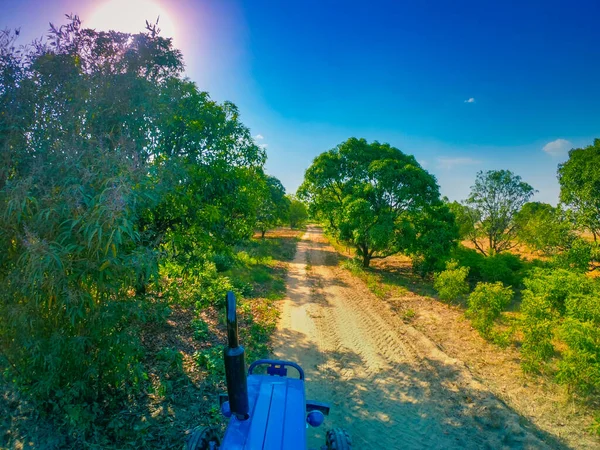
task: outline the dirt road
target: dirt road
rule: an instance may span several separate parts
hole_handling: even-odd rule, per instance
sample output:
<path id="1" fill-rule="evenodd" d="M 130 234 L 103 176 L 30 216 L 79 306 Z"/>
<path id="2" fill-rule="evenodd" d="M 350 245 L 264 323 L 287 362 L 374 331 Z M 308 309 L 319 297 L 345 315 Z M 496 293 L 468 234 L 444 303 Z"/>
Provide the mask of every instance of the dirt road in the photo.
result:
<path id="1" fill-rule="evenodd" d="M 304 367 L 307 377 L 307 396 L 312 399 L 328 402 L 332 405 L 332 413 L 326 422 L 327 426 L 342 426 L 350 431 L 356 449 L 437 449 L 566 448 L 550 436 L 542 432 L 510 409 L 474 378 L 463 363 L 448 356 L 421 333 L 402 321 L 385 303 L 373 296 L 365 286 L 336 265 L 337 257 L 335 250 L 327 244 L 319 228 L 310 227 L 298 246 L 297 253 L 288 273 L 287 298 L 281 303 L 282 315 L 274 341 L 276 357 L 297 361 Z M 310 433 L 312 447 L 319 448 L 324 442 L 324 429 Z"/>

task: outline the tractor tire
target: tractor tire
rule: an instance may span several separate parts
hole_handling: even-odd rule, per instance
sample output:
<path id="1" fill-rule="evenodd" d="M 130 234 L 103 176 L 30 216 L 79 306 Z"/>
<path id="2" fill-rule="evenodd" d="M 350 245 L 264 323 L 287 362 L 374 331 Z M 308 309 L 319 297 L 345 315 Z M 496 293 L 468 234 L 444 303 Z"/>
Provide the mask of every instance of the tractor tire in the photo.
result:
<path id="1" fill-rule="evenodd" d="M 352 444 L 350 436 L 348 432 L 341 428 L 335 428 L 328 431 L 326 435 L 326 450 L 351 450 Z"/>
<path id="2" fill-rule="evenodd" d="M 197 427 L 192 433 L 186 441 L 185 450 L 217 450 L 220 444 L 219 431 L 216 427 L 207 427 L 203 428 Z"/>

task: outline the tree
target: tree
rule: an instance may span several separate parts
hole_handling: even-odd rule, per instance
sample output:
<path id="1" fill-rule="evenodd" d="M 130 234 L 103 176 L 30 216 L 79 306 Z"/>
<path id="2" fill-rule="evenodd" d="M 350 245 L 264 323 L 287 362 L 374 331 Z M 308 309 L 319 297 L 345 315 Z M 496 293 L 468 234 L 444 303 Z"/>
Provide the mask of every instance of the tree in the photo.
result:
<path id="1" fill-rule="evenodd" d="M 288 200 L 289 204 L 288 216 L 291 229 L 301 226 L 305 223 L 308 218 L 308 211 L 305 204 L 294 196 L 289 196 Z"/>
<path id="2" fill-rule="evenodd" d="M 183 69 L 180 53 L 172 48 L 170 41 L 158 36 L 151 26 L 147 32 L 133 35 L 81 29 L 78 17 L 71 17 L 69 23 L 59 28 L 51 26 L 49 40 L 18 50 L 7 33 L 0 37 L 0 152 L 2 163 L 0 174 L 0 282 L 4 287 L 0 295 L 0 349 L 14 370 L 12 379 L 30 395 L 55 412 L 69 404 L 114 406 L 113 399 L 127 396 L 142 380 L 139 339 L 136 333 L 138 299 L 130 292 L 157 273 L 158 248 L 145 245 L 139 223 L 146 209 L 157 203 L 149 173 L 157 117 L 156 100 L 166 79 L 177 76 Z"/>
<path id="3" fill-rule="evenodd" d="M 559 165 L 558 172 L 558 177 L 560 185 L 560 199 L 574 214 L 576 222 L 582 230 L 587 230 L 591 232 L 596 242 L 600 233 L 600 139 L 595 139 L 593 144 L 584 148 L 572 149 L 569 153 L 569 159 L 564 163 Z"/>
<path id="4" fill-rule="evenodd" d="M 440 199 L 439 190 L 434 177 L 420 167 L 414 157 L 405 154 L 388 144 L 370 143 L 363 139 L 350 138 L 333 149 L 319 155 L 307 170 L 304 181 L 299 190 L 299 195 L 308 201 L 313 217 L 326 221 L 329 229 L 337 238 L 354 246 L 365 267 L 368 267 L 372 258 L 383 258 L 401 252 L 429 260 L 447 253 L 455 241 L 456 233 L 454 218 L 446 206 Z"/>
<path id="5" fill-rule="evenodd" d="M 486 172 L 481 171 L 477 174 L 475 185 L 471 187 L 471 193 L 465 204 L 465 216 L 470 220 L 472 225 L 469 237 L 479 252 L 485 255 L 501 252 L 512 248 L 517 244 L 516 239 L 519 224 L 515 221 L 515 217 L 522 207 L 533 195 L 535 191 L 530 185 L 522 181 L 521 177 L 507 170 L 494 170 Z"/>
<path id="6" fill-rule="evenodd" d="M 515 217 L 515 222 L 517 225 L 517 239 L 532 249 L 543 252 L 546 255 L 551 255 L 569 248 L 576 237 L 573 231 L 573 225 L 562 210 L 554 207 L 549 204 L 537 202 L 530 202 L 525 204 Z"/>
<path id="7" fill-rule="evenodd" d="M 265 181 L 265 193 L 260 203 L 257 216 L 257 227 L 261 232 L 261 236 L 263 239 L 267 230 L 274 227 L 280 223 L 288 216 L 291 202 L 285 195 L 285 189 L 281 183 L 276 177 L 270 176 L 266 176 Z"/>
<path id="8" fill-rule="evenodd" d="M 158 279 L 159 265 L 164 258 L 180 256 L 201 259 L 220 247 L 228 248 L 254 231 L 259 202 L 263 194 L 265 152 L 255 144 L 248 129 L 240 122 L 238 109 L 232 103 L 216 104 L 192 82 L 181 78 L 183 63 L 181 53 L 150 24 L 146 33 L 132 34 L 82 29 L 79 18 L 70 16 L 68 25 L 51 28 L 48 40 L 17 50 L 11 33 L 0 33 L 0 264 L 0 345 L 3 363 L 10 360 L 12 380 L 53 412 L 70 408 L 80 417 L 90 418 L 116 407 L 143 383 L 142 348 L 139 337 L 140 321 L 162 312 L 150 309 L 160 300 L 143 295 L 147 284 Z"/>

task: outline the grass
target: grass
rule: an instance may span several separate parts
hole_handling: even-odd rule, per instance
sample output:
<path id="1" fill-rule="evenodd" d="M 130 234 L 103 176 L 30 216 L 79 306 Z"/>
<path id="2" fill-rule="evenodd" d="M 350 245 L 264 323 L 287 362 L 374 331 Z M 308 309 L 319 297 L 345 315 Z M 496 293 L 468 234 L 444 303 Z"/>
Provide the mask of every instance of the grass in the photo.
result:
<path id="1" fill-rule="evenodd" d="M 226 340 L 224 309 L 222 304 L 203 301 L 194 302 L 189 298 L 198 295 L 199 289 L 194 280 L 193 293 L 184 292 L 162 297 L 159 303 L 163 306 L 167 301 L 170 314 L 165 319 L 148 323 L 142 331 L 141 337 L 145 353 L 143 360 L 145 381 L 142 393 L 127 404 L 122 410 L 83 433 L 74 425 L 44 416 L 16 392 L 0 376 L 0 448 L 104 448 L 111 449 L 156 448 L 182 448 L 187 431 L 197 426 L 217 425 L 223 427 L 224 420 L 219 412 L 217 394 L 226 391 L 222 360 L 222 350 Z M 230 284 L 238 293 L 238 314 L 240 338 L 246 350 L 246 362 L 269 355 L 270 338 L 276 326 L 278 311 L 274 301 L 285 296 L 285 280 L 288 262 L 293 258 L 300 233 L 296 230 L 280 229 L 266 234 L 266 239 L 254 238 L 235 249 L 234 263 L 231 268 L 219 274 L 215 282 L 219 289 Z M 176 277 L 170 285 L 170 289 L 187 290 L 186 281 Z M 158 298 L 156 292 L 148 297 Z"/>

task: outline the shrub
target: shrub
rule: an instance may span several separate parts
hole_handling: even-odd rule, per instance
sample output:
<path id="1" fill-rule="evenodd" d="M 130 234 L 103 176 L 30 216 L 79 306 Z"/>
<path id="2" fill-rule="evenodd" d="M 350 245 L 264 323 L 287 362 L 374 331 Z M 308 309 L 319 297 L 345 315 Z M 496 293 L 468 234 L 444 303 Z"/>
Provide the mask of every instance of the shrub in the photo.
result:
<path id="1" fill-rule="evenodd" d="M 203 341 L 208 337 L 209 333 L 209 329 L 208 325 L 205 321 L 200 318 L 191 320 L 191 325 L 194 331 L 194 337 L 196 340 Z"/>
<path id="2" fill-rule="evenodd" d="M 469 267 L 469 280 L 475 282 L 479 281 L 490 282 L 501 282 L 506 285 L 516 286 L 520 284 L 522 280 L 521 273 L 524 267 L 522 259 L 517 255 L 506 252 L 493 255 L 487 257 L 476 251 L 459 245 L 452 253 L 452 258 L 458 262 L 460 266 Z"/>
<path id="3" fill-rule="evenodd" d="M 220 375 L 224 374 L 223 351 L 223 346 L 214 346 L 195 353 L 194 358 L 199 367 L 203 368 L 209 372 L 209 374 L 213 374 Z"/>
<path id="4" fill-rule="evenodd" d="M 524 280 L 525 287 L 521 309 L 523 316 L 522 322 L 524 334 L 522 352 L 525 370 L 539 370 L 542 364 L 554 355 L 555 351 L 553 341 L 560 318 L 566 315 L 581 320 L 590 320 L 594 315 L 596 303 L 591 295 L 597 290 L 596 285 L 593 280 L 580 273 L 576 273 L 563 269 L 534 269 L 530 276 Z M 570 334 L 561 333 L 565 336 Z"/>
<path id="5" fill-rule="evenodd" d="M 576 273 L 563 269 L 553 269 L 549 270 L 539 269 L 534 269 L 528 278 L 523 281 L 526 288 L 525 295 L 543 296 L 548 298 L 552 305 L 562 316 L 565 311 L 565 302 L 568 296 L 579 294 L 591 294 L 595 289 L 595 282 L 584 274 Z"/>
<path id="6" fill-rule="evenodd" d="M 567 347 L 563 354 L 563 358 L 559 363 L 557 375 L 557 380 L 568 385 L 573 390 L 583 395 L 594 395 L 600 393 L 600 302 L 598 298 L 598 292 L 589 295 L 575 294 L 567 297 L 565 304 L 566 317 L 559 328 L 559 335 Z"/>
<path id="7" fill-rule="evenodd" d="M 216 269 L 218 273 L 224 272 L 232 268 L 235 262 L 235 261 L 231 255 L 222 253 L 220 254 L 216 254 L 212 257 L 212 261 L 214 264 Z"/>
<path id="8" fill-rule="evenodd" d="M 559 335 L 567 346 L 563 354 L 563 358 L 558 365 L 557 380 L 568 385 L 574 391 L 586 396 L 600 394 L 600 321 L 581 321 L 567 316 L 559 328 Z"/>
<path id="9" fill-rule="evenodd" d="M 442 300 L 454 301 L 461 298 L 469 293 L 469 285 L 466 279 L 469 273 L 469 267 L 459 267 L 456 261 L 451 260 L 447 263 L 445 271 L 435 274 L 434 279 L 434 287 L 437 291 L 439 296 Z"/>
<path id="10" fill-rule="evenodd" d="M 156 359 L 165 363 L 167 371 L 177 374 L 183 373 L 183 355 L 176 349 L 168 347 L 165 347 L 156 353 Z"/>
<path id="11" fill-rule="evenodd" d="M 481 280 L 488 282 L 501 282 L 506 285 L 514 286 L 520 284 L 521 281 L 519 272 L 523 267 L 522 259 L 518 256 L 510 253 L 500 253 L 484 258 L 481 262 L 480 268 Z"/>
<path id="12" fill-rule="evenodd" d="M 547 361 L 554 353 L 554 346 L 552 342 L 554 335 L 554 331 L 559 314 L 554 306 L 552 301 L 548 296 L 535 294 L 529 290 L 523 292 L 523 301 L 521 307 L 521 311 L 523 315 L 522 324 L 524 337 L 522 347 L 523 365 L 524 371 L 537 371 L 540 369 L 542 362 Z"/>
<path id="13" fill-rule="evenodd" d="M 596 246 L 592 243 L 580 238 L 576 238 L 564 252 L 560 253 L 553 258 L 553 262 L 557 267 L 573 271 L 582 272 L 587 272 L 590 266 L 590 262 L 594 259 L 594 254 L 596 250 Z"/>
<path id="14" fill-rule="evenodd" d="M 461 266 L 469 268 L 469 279 L 472 281 L 481 281 L 482 279 L 481 268 L 486 257 L 474 250 L 465 247 L 461 245 L 452 251 L 451 257 Z"/>
<path id="15" fill-rule="evenodd" d="M 493 326 L 496 319 L 500 317 L 502 311 L 510 302 L 514 293 L 510 287 L 506 287 L 500 282 L 495 283 L 478 283 L 475 289 L 470 295 L 468 299 L 468 308 L 466 312 L 467 316 L 471 318 L 473 326 L 479 331 L 482 336 L 490 339 Z"/>
<path id="16" fill-rule="evenodd" d="M 165 293 L 172 302 L 185 306 L 195 305 L 199 310 L 209 305 L 223 306 L 226 292 L 232 289 L 232 285 L 228 277 L 218 273 L 213 262 L 206 262 L 202 264 L 190 265 L 179 264 L 172 261 L 163 263 L 160 271 Z"/>

